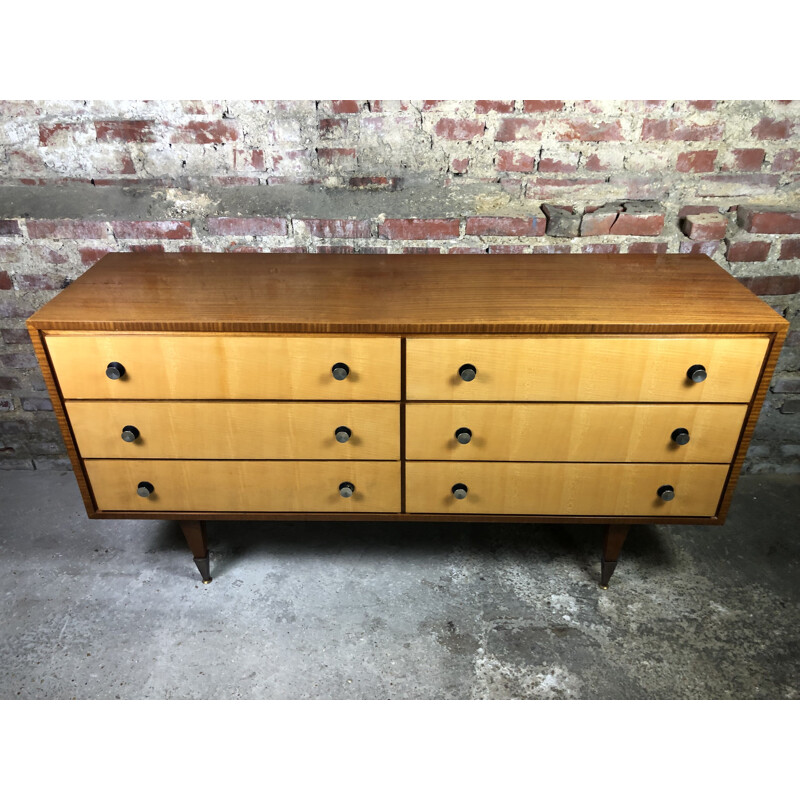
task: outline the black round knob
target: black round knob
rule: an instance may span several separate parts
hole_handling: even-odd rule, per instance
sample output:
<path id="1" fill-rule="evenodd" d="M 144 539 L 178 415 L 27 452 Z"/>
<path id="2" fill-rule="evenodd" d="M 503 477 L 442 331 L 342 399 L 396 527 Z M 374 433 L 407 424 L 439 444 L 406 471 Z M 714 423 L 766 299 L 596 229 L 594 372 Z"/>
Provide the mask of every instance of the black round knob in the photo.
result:
<path id="1" fill-rule="evenodd" d="M 137 494 L 142 497 L 147 497 L 151 495 L 154 491 L 154 486 L 150 483 L 146 481 L 143 481 L 138 484 L 137 490 Z"/>
<path id="2" fill-rule="evenodd" d="M 678 428 L 673 431 L 671 435 L 672 440 L 679 445 L 685 445 L 689 443 L 690 439 L 689 431 L 684 428 Z"/>
<path id="3" fill-rule="evenodd" d="M 340 381 L 346 379 L 348 376 L 350 371 L 348 366 L 343 363 L 339 362 L 334 364 L 331 370 L 334 378 Z"/>
<path id="4" fill-rule="evenodd" d="M 463 380 L 468 382 L 474 380 L 476 376 L 477 370 L 475 366 L 471 364 L 465 364 L 460 367 L 458 371 L 460 376 Z"/>
<path id="5" fill-rule="evenodd" d="M 121 437 L 124 441 L 129 443 L 134 441 L 138 438 L 140 434 L 138 429 L 134 426 L 130 425 L 125 425 L 122 430 Z"/>
<path id="6" fill-rule="evenodd" d="M 352 436 L 352 431 L 348 427 L 344 426 L 338 426 L 335 431 L 335 437 L 338 442 L 343 443 L 347 442 Z"/>
<path id="7" fill-rule="evenodd" d="M 125 373 L 125 368 L 120 362 L 110 362 L 106 369 L 106 374 L 109 379 L 114 380 L 120 379 Z"/>
<path id="8" fill-rule="evenodd" d="M 698 383 L 704 381 L 707 377 L 707 371 L 703 365 L 692 365 L 687 372 L 688 378 L 693 382 Z"/>
<path id="9" fill-rule="evenodd" d="M 675 489 L 670 485 L 662 485 L 657 491 L 658 496 L 665 501 L 670 501 L 674 499 L 675 495 Z"/>
<path id="10" fill-rule="evenodd" d="M 342 497 L 348 498 L 352 496 L 355 490 L 355 488 L 353 484 L 349 482 L 344 482 L 339 485 L 339 492 Z"/>
<path id="11" fill-rule="evenodd" d="M 456 499 L 463 499 L 467 496 L 468 488 L 465 484 L 461 483 L 457 483 L 451 488 L 452 493 Z"/>
<path id="12" fill-rule="evenodd" d="M 470 442 L 472 437 L 471 429 L 464 427 L 458 429 L 455 433 L 455 437 L 460 444 L 466 444 Z"/>

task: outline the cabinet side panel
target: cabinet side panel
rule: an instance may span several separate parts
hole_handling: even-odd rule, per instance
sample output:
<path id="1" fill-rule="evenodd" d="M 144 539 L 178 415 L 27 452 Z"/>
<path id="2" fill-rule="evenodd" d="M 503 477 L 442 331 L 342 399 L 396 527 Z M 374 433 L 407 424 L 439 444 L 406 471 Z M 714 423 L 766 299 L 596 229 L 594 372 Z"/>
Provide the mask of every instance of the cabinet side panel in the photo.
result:
<path id="1" fill-rule="evenodd" d="M 29 324 L 27 325 L 32 344 L 52 403 L 53 408 L 72 466 L 87 513 L 92 518 L 96 512 L 96 506 L 82 460 L 79 454 L 71 428 L 64 409 L 64 401 L 44 341 L 44 337 L 41 331 Z"/>

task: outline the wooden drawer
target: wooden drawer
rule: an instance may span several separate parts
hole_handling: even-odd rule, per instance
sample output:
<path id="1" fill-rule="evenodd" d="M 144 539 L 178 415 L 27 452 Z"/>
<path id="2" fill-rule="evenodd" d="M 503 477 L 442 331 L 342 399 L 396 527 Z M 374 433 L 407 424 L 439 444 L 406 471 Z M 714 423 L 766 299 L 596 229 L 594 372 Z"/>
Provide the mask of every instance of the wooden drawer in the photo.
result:
<path id="1" fill-rule="evenodd" d="M 728 471 L 728 465 L 622 464 L 413 462 L 406 465 L 406 511 L 410 513 L 563 515 L 586 516 L 688 516 L 709 517 L 715 514 Z M 658 496 L 658 488 L 671 485 L 675 491 L 675 498 L 667 503 Z M 457 483 L 467 486 L 466 497 L 457 500 L 451 490 Z"/>
<path id="2" fill-rule="evenodd" d="M 168 401 L 68 401 L 65 407 L 83 458 L 259 459 L 394 460 L 399 459 L 399 405 L 386 403 L 334 403 Z M 131 443 L 123 440 L 122 431 L 125 426 L 135 427 L 136 438 Z M 338 441 L 334 433 L 344 426 L 351 434 L 345 443 Z"/>
<path id="3" fill-rule="evenodd" d="M 659 462 L 690 462 L 727 463 L 732 459 L 747 409 L 747 405 L 721 404 L 609 404 L 587 403 L 409 403 L 406 408 L 406 458 L 414 460 L 509 461 Z M 671 436 L 678 429 L 688 430 L 689 442 L 681 446 Z M 469 441 L 464 445 L 457 440 L 456 431 L 469 431 Z"/>
<path id="4" fill-rule="evenodd" d="M 254 335 L 50 335 L 45 338 L 63 397 L 69 399 L 301 399 L 334 400 L 398 400 L 400 396 L 400 341 L 395 338 L 369 338 L 285 337 Z M 106 369 L 110 362 L 122 363 L 126 373 L 118 380 L 108 379 Z M 331 368 L 338 363 L 347 364 L 350 373 L 342 380 L 335 380 Z"/>
<path id="5" fill-rule="evenodd" d="M 262 461 L 189 461 L 90 460 L 84 463 L 100 511 L 166 512 L 187 511 L 204 512 L 400 512 L 400 462 Z M 140 482 L 149 482 L 155 489 L 149 497 L 140 497 L 136 491 Z M 356 488 L 351 497 L 342 497 L 338 489 L 343 482 L 350 482 Z"/>
<path id="6" fill-rule="evenodd" d="M 749 402 L 753 394 L 769 341 L 768 336 L 732 336 L 685 338 L 544 336 L 505 338 L 410 338 L 407 343 L 407 399 L 414 400 L 582 401 L 655 402 Z M 699 384 L 688 380 L 687 371 L 694 365 L 704 365 L 708 378 Z M 459 376 L 459 369 L 468 363 L 478 369 L 474 380 L 466 381 Z"/>

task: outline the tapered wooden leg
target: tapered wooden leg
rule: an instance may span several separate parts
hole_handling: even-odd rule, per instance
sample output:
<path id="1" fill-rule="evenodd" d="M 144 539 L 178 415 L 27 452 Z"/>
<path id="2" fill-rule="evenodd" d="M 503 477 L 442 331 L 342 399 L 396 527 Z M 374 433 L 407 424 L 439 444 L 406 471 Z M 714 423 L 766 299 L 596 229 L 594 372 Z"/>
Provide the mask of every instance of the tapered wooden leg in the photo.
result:
<path id="1" fill-rule="evenodd" d="M 186 521 L 181 520 L 179 524 L 189 547 L 194 557 L 194 561 L 202 577 L 204 585 L 210 583 L 212 579 L 210 574 L 209 559 L 206 539 L 205 522 L 192 520 Z"/>
<path id="2" fill-rule="evenodd" d="M 604 537 L 603 552 L 601 562 L 601 579 L 600 583 L 603 589 L 607 589 L 611 577 L 616 567 L 618 558 L 630 527 L 629 525 L 608 525 Z"/>

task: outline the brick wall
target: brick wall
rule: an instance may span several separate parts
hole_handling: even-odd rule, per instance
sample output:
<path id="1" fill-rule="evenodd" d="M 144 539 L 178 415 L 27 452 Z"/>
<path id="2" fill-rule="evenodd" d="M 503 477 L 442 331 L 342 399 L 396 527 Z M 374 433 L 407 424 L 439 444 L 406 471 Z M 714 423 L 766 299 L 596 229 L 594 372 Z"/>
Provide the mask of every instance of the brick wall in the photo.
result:
<path id="1" fill-rule="evenodd" d="M 800 101 L 343 101 L 114 101 L 0 102 L 0 467 L 29 469 L 69 467 L 24 326 L 24 319 L 108 251 L 245 251 L 501 253 L 705 252 L 790 320 L 792 327 L 745 466 L 748 471 L 800 471 Z"/>

